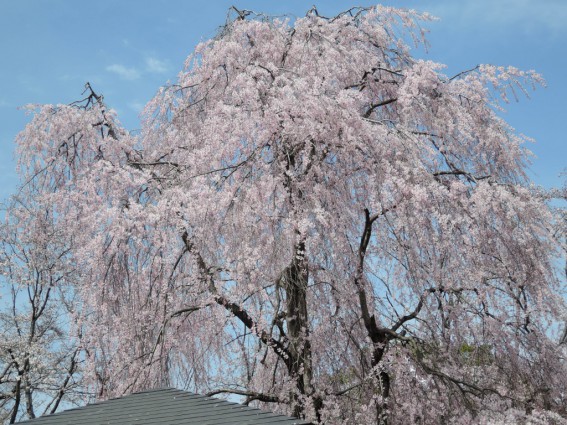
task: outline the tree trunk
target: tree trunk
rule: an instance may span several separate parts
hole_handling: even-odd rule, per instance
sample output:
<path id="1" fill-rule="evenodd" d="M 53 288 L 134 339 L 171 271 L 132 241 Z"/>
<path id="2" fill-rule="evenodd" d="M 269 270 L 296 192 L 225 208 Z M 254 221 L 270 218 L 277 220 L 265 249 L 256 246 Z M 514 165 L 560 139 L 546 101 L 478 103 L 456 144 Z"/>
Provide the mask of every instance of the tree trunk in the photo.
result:
<path id="1" fill-rule="evenodd" d="M 387 348 L 388 340 L 387 336 L 376 328 L 374 332 L 371 333 L 371 337 L 374 347 L 371 363 L 374 372 L 374 376 L 378 384 L 378 391 L 382 401 L 376 405 L 377 417 L 377 424 L 382 425 L 387 425 L 388 421 L 388 401 L 390 393 L 390 375 L 385 371 L 379 369 L 380 363 Z"/>
<path id="2" fill-rule="evenodd" d="M 292 394 L 292 402 L 293 417 L 303 417 L 305 406 L 299 395 L 313 395 L 312 378 L 312 368 L 311 347 L 309 339 L 309 329 L 307 305 L 308 267 L 305 257 L 305 244 L 301 241 L 295 246 L 293 260 L 282 275 L 281 283 L 286 295 L 286 310 L 287 334 L 289 341 L 289 350 L 294 360 L 291 365 L 289 372 L 296 380 L 296 387 L 297 391 Z"/>

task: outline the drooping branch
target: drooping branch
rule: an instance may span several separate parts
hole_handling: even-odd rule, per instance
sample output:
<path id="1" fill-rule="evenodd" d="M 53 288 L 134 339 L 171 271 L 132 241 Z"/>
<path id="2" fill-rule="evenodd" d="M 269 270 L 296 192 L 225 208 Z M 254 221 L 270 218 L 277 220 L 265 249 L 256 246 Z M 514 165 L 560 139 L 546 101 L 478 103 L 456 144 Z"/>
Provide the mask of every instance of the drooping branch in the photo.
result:
<path id="1" fill-rule="evenodd" d="M 213 296 L 214 301 L 219 305 L 223 307 L 238 319 L 262 341 L 266 345 L 272 348 L 275 354 L 282 359 L 288 370 L 291 370 L 293 365 L 296 360 L 290 351 L 279 341 L 270 336 L 270 333 L 265 330 L 261 329 L 246 310 L 236 303 L 230 301 L 222 295 L 219 295 L 214 282 L 214 278 L 209 268 L 206 264 L 203 258 L 189 238 L 188 232 L 184 231 L 182 235 L 182 239 L 188 252 L 195 256 L 200 270 L 201 275 L 207 281 L 209 289 Z"/>

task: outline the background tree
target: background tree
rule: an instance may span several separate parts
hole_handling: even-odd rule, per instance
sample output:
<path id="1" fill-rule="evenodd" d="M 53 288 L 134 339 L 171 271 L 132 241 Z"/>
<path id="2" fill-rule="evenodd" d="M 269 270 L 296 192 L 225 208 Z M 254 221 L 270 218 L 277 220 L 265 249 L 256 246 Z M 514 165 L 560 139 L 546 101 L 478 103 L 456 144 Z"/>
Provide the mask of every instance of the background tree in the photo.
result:
<path id="1" fill-rule="evenodd" d="M 26 191 L 22 191 L 4 212 L 5 218 L 0 228 L 0 419 L 5 423 L 11 423 L 58 411 L 66 403 L 77 402 L 77 386 L 80 379 L 79 368 L 81 364 L 76 325 L 69 322 L 74 310 L 80 309 L 73 297 L 74 291 L 68 284 L 74 281 L 69 267 L 64 262 L 69 249 L 53 226 L 53 210 L 32 204 L 26 197 Z M 25 189 L 30 189 L 34 183 L 30 183 Z"/>
<path id="2" fill-rule="evenodd" d="M 162 89 L 147 106 L 140 135 L 129 134 L 88 84 L 84 100 L 75 104 L 38 107 L 33 119 L 18 138 L 24 182 L 49 181 L 49 191 L 38 185 L 37 202 L 51 206 L 56 227 L 69 245 L 73 268 L 81 271 L 80 294 L 85 316 L 82 344 L 88 364 L 84 377 L 101 398 L 159 385 L 176 385 L 211 394 L 232 393 L 294 415 L 328 423 L 463 423 L 489 420 L 520 421 L 528 417 L 561 422 L 567 394 L 564 349 L 559 343 L 559 322 L 565 315 L 562 284 L 555 269 L 560 248 L 552 229 L 557 224 L 544 201 L 526 177 L 527 154 L 523 138 L 498 117 L 499 100 L 543 81 L 537 73 L 484 65 L 448 78 L 441 71 L 443 65 L 414 59 L 407 44 L 424 40 L 420 25 L 429 15 L 379 6 L 375 8 L 355 8 L 332 18 L 320 16 L 315 8 L 293 22 L 237 10 L 216 37 L 199 45 L 175 84 Z"/>

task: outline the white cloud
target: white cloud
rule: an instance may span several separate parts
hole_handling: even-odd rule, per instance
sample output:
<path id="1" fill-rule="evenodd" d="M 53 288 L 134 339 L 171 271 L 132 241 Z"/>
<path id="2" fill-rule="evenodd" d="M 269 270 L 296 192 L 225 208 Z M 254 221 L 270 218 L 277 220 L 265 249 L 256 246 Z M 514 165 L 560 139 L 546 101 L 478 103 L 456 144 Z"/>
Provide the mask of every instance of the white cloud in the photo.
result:
<path id="1" fill-rule="evenodd" d="M 167 73 L 169 69 L 169 68 L 166 62 L 153 57 L 150 57 L 146 58 L 146 68 L 148 72 L 153 73 Z"/>
<path id="2" fill-rule="evenodd" d="M 120 64 L 113 64 L 106 67 L 107 71 L 114 73 L 118 75 L 122 78 L 128 80 L 134 80 L 140 78 L 140 72 L 135 68 L 129 68 L 124 66 Z"/>

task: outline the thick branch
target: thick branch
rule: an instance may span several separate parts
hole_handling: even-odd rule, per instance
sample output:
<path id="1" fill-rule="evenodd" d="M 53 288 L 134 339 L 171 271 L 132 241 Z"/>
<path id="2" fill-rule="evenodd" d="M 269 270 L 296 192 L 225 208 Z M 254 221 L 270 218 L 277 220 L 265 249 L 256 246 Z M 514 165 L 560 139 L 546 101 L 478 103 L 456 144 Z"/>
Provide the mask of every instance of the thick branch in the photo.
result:
<path id="1" fill-rule="evenodd" d="M 363 280 L 364 266 L 366 251 L 371 237 L 372 229 L 372 221 L 370 215 L 369 210 L 365 209 L 365 224 L 358 251 L 358 266 L 354 282 L 357 289 L 362 316 L 366 328 L 370 333 L 373 328 L 368 306 L 367 298 Z"/>
<path id="2" fill-rule="evenodd" d="M 250 330 L 257 335 L 264 344 L 273 348 L 274 352 L 280 357 L 281 357 L 289 370 L 294 363 L 294 359 L 292 355 L 282 343 L 269 336 L 269 333 L 259 328 L 257 324 L 248 313 L 247 311 L 237 304 L 229 301 L 224 297 L 217 294 L 214 298 L 216 302 L 230 312 L 237 318 Z"/>
<path id="3" fill-rule="evenodd" d="M 378 103 L 376 103 L 371 105 L 368 110 L 364 113 L 363 117 L 365 118 L 369 118 L 373 111 L 378 108 L 384 106 L 385 106 L 398 100 L 397 98 L 391 98 Z"/>
<path id="4" fill-rule="evenodd" d="M 474 67 L 474 68 L 460 72 L 449 79 L 449 81 L 451 81 L 469 73 L 474 72 L 474 71 L 479 69 L 479 65 L 478 65 Z"/>
<path id="5" fill-rule="evenodd" d="M 435 292 L 430 290 L 431 291 L 427 291 L 422 294 L 416 307 L 410 314 L 402 316 L 390 329 L 390 330 L 394 332 L 396 331 L 403 325 L 407 322 L 417 317 L 423 306 L 425 297 L 427 293 L 431 292 Z"/>

